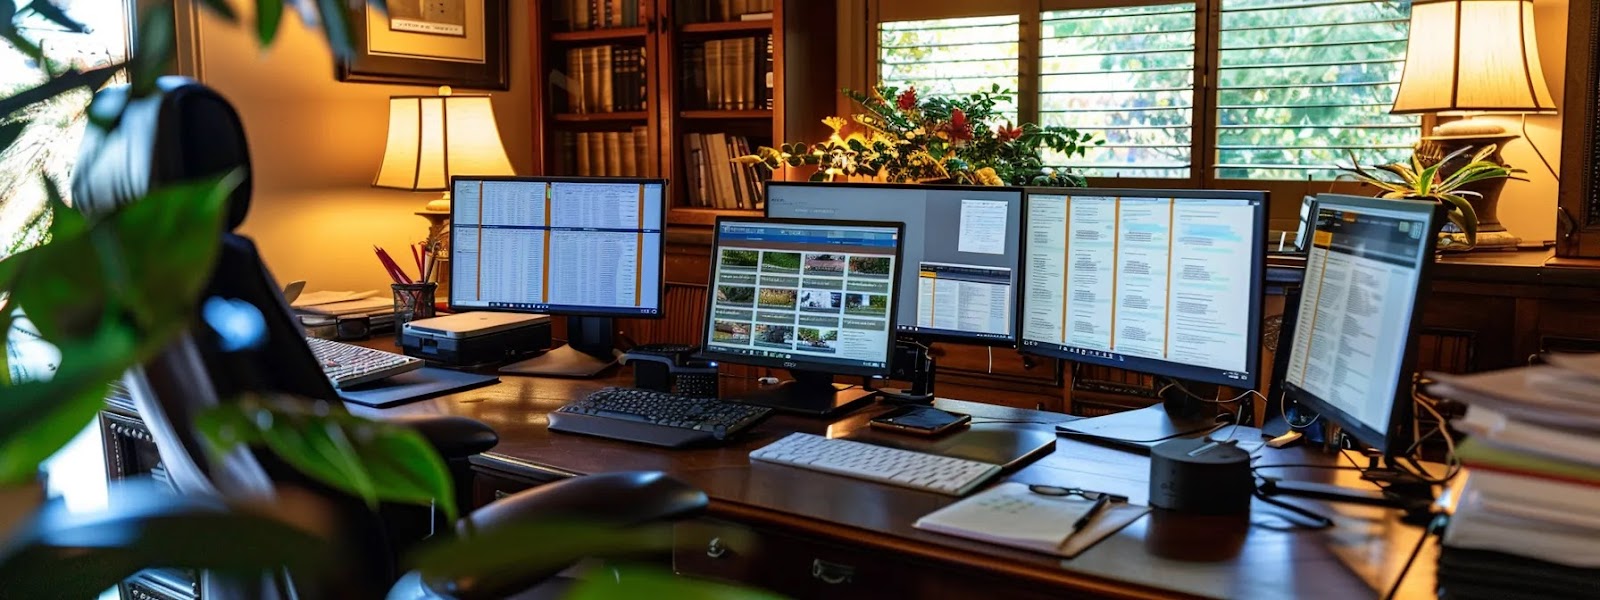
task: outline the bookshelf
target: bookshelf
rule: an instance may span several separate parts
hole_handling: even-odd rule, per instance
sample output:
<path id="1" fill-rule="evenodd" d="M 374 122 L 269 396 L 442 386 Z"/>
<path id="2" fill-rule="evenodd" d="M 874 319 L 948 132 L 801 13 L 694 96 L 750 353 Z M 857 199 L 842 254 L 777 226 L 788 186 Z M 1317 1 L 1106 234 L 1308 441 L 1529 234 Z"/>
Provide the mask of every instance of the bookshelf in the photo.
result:
<path id="1" fill-rule="evenodd" d="M 833 113 L 838 87 L 834 76 L 837 3 L 803 3 L 796 0 L 564 0 L 535 3 L 530 17 L 537 42 L 531 66 L 536 80 L 547 82 L 535 99 L 535 164 L 542 175 L 634 175 L 669 178 L 669 228 L 708 228 L 718 215 L 758 215 L 764 169 L 738 166 L 724 160 L 773 142 L 822 139 L 828 131 L 820 119 Z M 611 74 L 611 87 L 594 86 L 605 59 L 621 47 L 642 49 L 641 74 Z M 644 107 L 628 106 L 619 98 L 594 98 L 597 91 L 629 89 L 639 84 Z M 621 152 L 625 160 L 608 162 L 611 139 L 633 142 Z M 771 177 L 803 179 L 808 173 L 771 173 Z M 769 13 L 771 18 L 740 17 L 741 13 Z M 765 71 L 771 70 L 772 88 L 765 88 Z M 606 147 L 594 152 L 595 142 Z"/>

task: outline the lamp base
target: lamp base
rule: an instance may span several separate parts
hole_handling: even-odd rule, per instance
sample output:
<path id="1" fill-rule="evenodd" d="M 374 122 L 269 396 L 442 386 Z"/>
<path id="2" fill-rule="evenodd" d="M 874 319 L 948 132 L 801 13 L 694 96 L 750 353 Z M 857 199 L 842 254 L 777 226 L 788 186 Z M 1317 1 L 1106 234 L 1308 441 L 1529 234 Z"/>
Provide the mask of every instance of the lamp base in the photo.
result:
<path id="1" fill-rule="evenodd" d="M 447 191 L 442 193 L 439 198 L 430 201 L 424 206 L 424 211 L 449 213 L 451 210 L 451 193 Z"/>
<path id="2" fill-rule="evenodd" d="M 1439 250 L 1449 252 L 1484 251 L 1514 251 L 1519 249 L 1521 238 L 1507 231 L 1487 232 L 1480 231 L 1477 235 L 1475 246 L 1468 247 L 1464 233 L 1441 233 L 1437 246 Z"/>

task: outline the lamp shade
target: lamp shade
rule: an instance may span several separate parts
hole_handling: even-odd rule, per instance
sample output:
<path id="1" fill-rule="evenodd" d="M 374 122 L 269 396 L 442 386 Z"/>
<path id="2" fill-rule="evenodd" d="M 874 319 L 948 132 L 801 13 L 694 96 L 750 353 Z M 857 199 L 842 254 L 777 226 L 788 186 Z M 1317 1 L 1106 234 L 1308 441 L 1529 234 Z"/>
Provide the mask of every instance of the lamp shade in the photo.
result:
<path id="1" fill-rule="evenodd" d="M 451 175 L 514 175 L 496 125 L 489 97 L 480 95 L 446 95 L 436 96 L 403 96 L 391 98 L 387 142 L 383 160 L 373 185 L 379 187 L 423 191 L 447 191 Z"/>
<path id="2" fill-rule="evenodd" d="M 1556 108 L 1542 71 L 1536 41 L 1532 0 L 1417 0 L 1413 2 L 1406 65 L 1391 113 L 1401 114 L 1456 111 L 1467 112 L 1554 113 Z"/>

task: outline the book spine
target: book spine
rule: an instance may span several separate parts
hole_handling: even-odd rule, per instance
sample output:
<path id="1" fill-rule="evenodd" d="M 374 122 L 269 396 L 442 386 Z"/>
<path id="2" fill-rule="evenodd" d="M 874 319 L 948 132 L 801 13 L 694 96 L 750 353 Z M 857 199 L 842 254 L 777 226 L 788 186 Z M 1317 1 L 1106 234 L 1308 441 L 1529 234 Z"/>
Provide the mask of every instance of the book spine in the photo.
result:
<path id="1" fill-rule="evenodd" d="M 581 132 L 577 134 L 576 173 L 578 176 L 592 176 L 592 170 L 590 148 L 592 141 L 590 132 Z"/>
<path id="2" fill-rule="evenodd" d="M 638 167 L 638 175 L 642 177 L 646 177 L 650 175 L 650 158 L 648 129 L 642 126 L 638 126 L 633 128 L 631 133 L 635 140 L 636 163 Z"/>
<path id="3" fill-rule="evenodd" d="M 567 99 L 566 111 L 572 113 L 582 113 L 582 105 L 581 54 L 575 49 L 569 49 L 566 53 L 566 76 L 565 83 Z"/>
<path id="4" fill-rule="evenodd" d="M 615 111 L 614 80 L 616 74 L 613 68 L 615 46 L 608 45 L 596 48 L 598 62 L 596 74 L 600 81 L 599 100 L 600 112 L 610 113 Z"/>
<path id="5" fill-rule="evenodd" d="M 763 74 L 761 78 L 763 82 L 762 107 L 768 110 L 774 110 L 774 69 L 775 65 L 773 35 L 765 35 L 763 44 L 764 48 L 761 70 Z"/>
<path id="6" fill-rule="evenodd" d="M 599 3 L 603 0 L 588 0 L 588 18 L 589 24 L 588 29 L 598 29 L 602 27 L 600 8 Z"/>
<path id="7" fill-rule="evenodd" d="M 739 155 L 738 150 L 737 136 L 727 136 L 726 143 L 729 159 L 727 165 L 728 173 L 734 193 L 734 206 L 739 209 L 749 209 L 752 204 L 747 197 L 747 188 L 744 178 L 743 168 L 732 162 L 732 158 Z"/>
<path id="8" fill-rule="evenodd" d="M 707 86 L 707 109 L 718 109 L 725 108 L 722 104 L 723 97 L 722 84 L 723 44 L 721 40 L 710 40 L 705 43 L 705 58 Z"/>
<path id="9" fill-rule="evenodd" d="M 739 66 L 740 62 L 739 51 L 741 47 L 738 40 L 724 40 L 722 50 L 721 72 L 722 82 L 720 108 L 730 110 L 739 108 L 738 104 Z"/>
<path id="10" fill-rule="evenodd" d="M 685 91 L 685 97 L 696 97 L 701 108 L 711 108 L 708 88 L 706 68 L 706 49 L 704 45 L 696 45 L 691 47 L 688 72 L 690 77 L 688 87 Z"/>
<path id="11" fill-rule="evenodd" d="M 583 99 L 584 113 L 591 113 L 598 112 L 600 106 L 598 101 L 599 93 L 599 82 L 596 76 L 597 67 L 596 52 L 597 48 L 587 47 L 580 50 L 582 54 L 582 76 L 584 101 Z"/>

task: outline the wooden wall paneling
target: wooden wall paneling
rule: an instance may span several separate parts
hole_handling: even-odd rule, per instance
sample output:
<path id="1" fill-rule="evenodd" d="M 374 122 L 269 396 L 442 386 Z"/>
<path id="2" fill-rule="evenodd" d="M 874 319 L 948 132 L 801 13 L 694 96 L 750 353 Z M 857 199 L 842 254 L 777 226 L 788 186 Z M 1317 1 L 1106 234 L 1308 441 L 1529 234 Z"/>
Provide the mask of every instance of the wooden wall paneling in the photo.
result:
<path id="1" fill-rule="evenodd" d="M 1600 259 L 1600 161 L 1597 156 L 1600 146 L 1600 71 L 1600 13 L 1591 0 L 1573 0 L 1569 5 L 1566 64 L 1568 76 L 1562 112 L 1562 146 L 1560 164 L 1564 166 L 1558 192 L 1557 259 Z"/>

